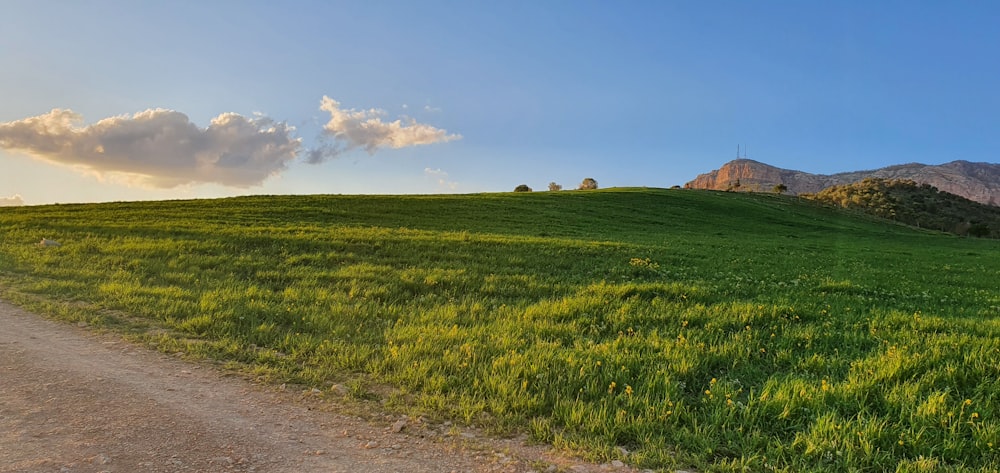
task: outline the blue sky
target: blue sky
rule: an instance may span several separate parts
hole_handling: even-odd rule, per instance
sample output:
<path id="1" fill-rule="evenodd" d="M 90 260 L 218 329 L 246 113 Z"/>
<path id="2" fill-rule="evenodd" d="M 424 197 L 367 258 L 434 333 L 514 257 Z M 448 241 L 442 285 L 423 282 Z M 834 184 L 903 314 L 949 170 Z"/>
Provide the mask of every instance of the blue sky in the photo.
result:
<path id="1" fill-rule="evenodd" d="M 749 144 L 749 157 L 772 165 L 818 173 L 849 171 L 909 162 L 937 164 L 959 159 L 992 162 L 1000 146 L 999 29 L 994 24 L 1000 10 L 995 2 L 581 1 L 134 2 L 37 0 L 4 4 L 0 27 L 0 199 L 28 204 L 210 197 L 251 194 L 371 193 L 375 194 L 509 191 L 522 182 L 540 191 L 552 180 L 572 189 L 587 176 L 604 186 L 678 186 L 735 158 L 737 144 Z M 309 163 L 308 154 L 323 149 L 325 158 Z M 326 96 L 340 115 L 320 106 Z"/>

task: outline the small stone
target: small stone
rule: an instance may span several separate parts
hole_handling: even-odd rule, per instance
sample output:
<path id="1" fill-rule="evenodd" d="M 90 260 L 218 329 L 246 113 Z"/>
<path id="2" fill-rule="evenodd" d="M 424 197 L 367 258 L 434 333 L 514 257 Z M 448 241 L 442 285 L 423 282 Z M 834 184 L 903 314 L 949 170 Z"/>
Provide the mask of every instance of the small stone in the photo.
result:
<path id="1" fill-rule="evenodd" d="M 391 428 L 392 432 L 397 433 L 401 432 L 406 426 L 408 421 L 404 418 L 399 420 L 392 424 Z"/>
<path id="2" fill-rule="evenodd" d="M 111 463 L 111 457 L 104 453 L 100 453 L 94 457 L 93 462 L 96 465 L 106 465 Z"/>
<path id="3" fill-rule="evenodd" d="M 347 395 L 349 391 L 348 390 L 344 385 L 340 384 L 334 384 L 330 389 L 333 393 L 339 396 L 345 396 Z"/>
<path id="4" fill-rule="evenodd" d="M 369 449 L 377 448 L 379 443 L 373 440 L 369 440 L 365 445 L 364 448 Z"/>
<path id="5" fill-rule="evenodd" d="M 45 238 L 44 238 L 39 242 L 38 246 L 45 247 L 54 247 L 63 246 L 57 241 L 53 240 Z"/>
<path id="6" fill-rule="evenodd" d="M 625 466 L 625 465 L 622 461 L 618 460 L 614 460 L 611 462 L 611 466 L 614 468 L 621 468 Z"/>

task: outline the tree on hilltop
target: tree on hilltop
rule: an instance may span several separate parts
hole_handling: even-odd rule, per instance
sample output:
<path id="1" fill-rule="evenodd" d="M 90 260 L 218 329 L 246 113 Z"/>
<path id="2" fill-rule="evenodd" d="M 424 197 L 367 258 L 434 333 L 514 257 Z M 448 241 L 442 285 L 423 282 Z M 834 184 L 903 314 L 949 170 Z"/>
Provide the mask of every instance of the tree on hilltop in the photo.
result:
<path id="1" fill-rule="evenodd" d="M 583 180 L 579 186 L 577 190 L 593 190 L 598 189 L 598 184 L 596 180 L 588 177 Z"/>
<path id="2" fill-rule="evenodd" d="M 548 185 L 548 190 L 551 191 L 558 191 L 562 190 L 562 185 L 558 184 L 555 182 L 550 182 Z"/>
<path id="3" fill-rule="evenodd" d="M 517 186 L 514 190 L 514 192 L 532 192 L 531 188 L 525 184 L 522 184 Z"/>

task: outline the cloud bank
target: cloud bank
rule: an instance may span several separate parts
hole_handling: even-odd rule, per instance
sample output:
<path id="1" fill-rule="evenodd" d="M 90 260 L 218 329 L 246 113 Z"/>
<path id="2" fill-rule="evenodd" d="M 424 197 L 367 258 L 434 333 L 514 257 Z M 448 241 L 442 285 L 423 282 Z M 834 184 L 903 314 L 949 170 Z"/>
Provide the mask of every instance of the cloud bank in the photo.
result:
<path id="1" fill-rule="evenodd" d="M 324 134 L 333 139 L 334 143 L 311 150 L 306 158 L 308 162 L 316 164 L 357 148 L 362 148 L 371 155 L 381 148 L 400 148 L 446 142 L 460 139 L 462 135 L 450 134 L 445 130 L 419 123 L 412 119 L 385 122 L 381 119 L 386 113 L 379 109 L 360 110 L 350 109 L 342 109 L 340 103 L 330 97 L 324 96 L 321 101 L 320 109 L 330 113 L 331 117 L 329 121 L 324 127 Z"/>
<path id="2" fill-rule="evenodd" d="M 209 126 L 202 128 L 191 122 L 186 114 L 172 110 L 152 109 L 130 115 L 107 118 L 86 126 L 81 115 L 68 109 L 54 109 L 49 113 L 10 122 L 0 122 L 0 149 L 15 151 L 52 163 L 68 166 L 106 178 L 146 187 L 169 188 L 183 185 L 209 183 L 245 188 L 262 184 L 267 178 L 282 173 L 301 153 L 307 162 L 316 164 L 358 148 L 372 155 L 382 148 L 400 148 L 458 140 L 462 136 L 409 119 L 399 119 L 389 122 L 383 121 L 384 111 L 378 109 L 358 110 L 342 108 L 336 100 L 323 96 L 319 109 L 330 113 L 331 119 L 324 125 L 320 144 L 314 149 L 304 149 L 293 127 L 258 114 L 248 117 L 235 113 L 224 113 L 211 120 Z"/>
<path id="3" fill-rule="evenodd" d="M 104 176 L 121 177 L 139 185 L 166 188 L 199 183 L 214 183 L 236 187 L 248 187 L 261 184 L 266 178 L 282 172 L 301 150 L 301 139 L 293 137 L 294 128 L 259 115 L 251 118 L 234 113 L 225 113 L 214 118 L 208 127 L 202 128 L 192 123 L 185 114 L 172 110 L 152 109 L 132 115 L 107 118 L 90 125 L 82 126 L 82 116 L 70 110 L 55 109 L 46 114 L 0 124 L 0 148 L 21 152 L 49 162 L 76 167 Z"/>
<path id="4" fill-rule="evenodd" d="M 0 197 L 0 207 L 19 206 L 23 206 L 25 203 L 23 199 L 18 193 L 14 195 L 9 197 Z"/>

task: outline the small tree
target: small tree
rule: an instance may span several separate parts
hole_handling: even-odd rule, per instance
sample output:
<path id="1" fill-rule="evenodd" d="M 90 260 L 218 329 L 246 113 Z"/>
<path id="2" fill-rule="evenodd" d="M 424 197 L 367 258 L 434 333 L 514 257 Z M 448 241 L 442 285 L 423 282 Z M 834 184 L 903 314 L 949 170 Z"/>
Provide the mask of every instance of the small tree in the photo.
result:
<path id="1" fill-rule="evenodd" d="M 558 191 L 562 190 L 562 186 L 561 185 L 556 183 L 557 182 L 550 182 L 548 185 L 548 190 L 551 191 Z"/>
<path id="2" fill-rule="evenodd" d="M 517 186 L 514 190 L 514 192 L 532 192 L 531 188 L 525 184 L 522 184 Z"/>
<path id="3" fill-rule="evenodd" d="M 592 178 L 585 178 L 581 183 L 578 188 L 580 190 L 593 190 L 598 189 L 598 185 L 597 181 Z"/>
<path id="4" fill-rule="evenodd" d="M 773 187 L 773 189 L 771 189 L 775 192 L 773 193 L 782 194 L 788 190 L 787 186 L 783 184 L 778 184 Z"/>

